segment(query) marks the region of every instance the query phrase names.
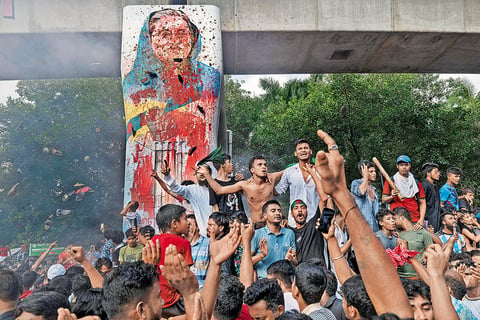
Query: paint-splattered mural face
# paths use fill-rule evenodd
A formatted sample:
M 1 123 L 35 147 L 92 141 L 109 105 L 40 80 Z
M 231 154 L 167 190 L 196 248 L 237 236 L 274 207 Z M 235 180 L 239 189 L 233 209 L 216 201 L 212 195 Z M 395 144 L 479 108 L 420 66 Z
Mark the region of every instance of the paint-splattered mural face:
M 124 10 L 124 21 L 122 33 L 122 69 L 124 102 L 127 131 L 125 183 L 125 203 L 131 200 L 139 201 L 140 205 L 138 211 L 143 216 L 142 223 L 151 224 L 155 219 L 155 212 L 161 205 L 172 201 L 158 189 L 150 175 L 151 169 L 158 169 L 157 164 L 167 161 L 177 181 L 193 178 L 196 162 L 206 156 L 212 147 L 217 147 L 218 124 L 221 107 L 219 103 L 222 72 L 221 34 L 218 8 L 211 6 L 127 6 Z
M 194 42 L 194 36 L 190 30 L 187 22 L 182 17 L 178 16 L 166 15 L 156 13 L 150 20 L 149 29 L 153 50 L 157 58 L 165 65 L 183 62 L 186 59 L 188 59 L 192 50 Z

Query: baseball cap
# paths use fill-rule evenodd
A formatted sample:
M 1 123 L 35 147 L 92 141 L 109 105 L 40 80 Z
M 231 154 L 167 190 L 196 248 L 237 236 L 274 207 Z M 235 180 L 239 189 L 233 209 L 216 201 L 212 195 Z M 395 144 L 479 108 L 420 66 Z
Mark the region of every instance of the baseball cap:
M 54 279 L 55 277 L 65 275 L 66 271 L 66 270 L 63 265 L 59 264 L 53 264 L 48 270 L 47 274 L 47 278 L 50 280 Z
M 396 162 L 397 164 L 401 162 L 410 163 L 411 163 L 411 160 L 409 156 L 405 155 L 401 155 L 397 158 Z

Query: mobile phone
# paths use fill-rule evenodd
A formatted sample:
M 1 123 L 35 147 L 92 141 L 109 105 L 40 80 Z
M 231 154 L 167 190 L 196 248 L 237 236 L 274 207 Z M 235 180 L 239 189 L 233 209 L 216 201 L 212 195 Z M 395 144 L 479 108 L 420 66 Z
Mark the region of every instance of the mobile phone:
M 319 231 L 323 233 L 328 233 L 329 228 L 331 224 L 331 222 L 335 215 L 335 211 L 332 209 L 328 208 L 324 208 L 321 215 L 320 220 L 320 224 L 318 228 Z

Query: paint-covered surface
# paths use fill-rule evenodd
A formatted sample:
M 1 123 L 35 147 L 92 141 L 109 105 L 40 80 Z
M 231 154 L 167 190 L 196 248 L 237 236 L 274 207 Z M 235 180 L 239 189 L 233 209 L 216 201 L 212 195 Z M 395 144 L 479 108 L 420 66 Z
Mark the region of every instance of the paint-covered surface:
M 154 223 L 155 210 L 163 203 L 172 201 L 163 195 L 150 176 L 151 168 L 159 168 L 159 164 L 166 160 L 177 180 L 193 179 L 195 163 L 206 156 L 211 148 L 216 146 L 220 106 L 219 108 L 222 67 L 221 34 L 218 8 L 211 6 L 126 6 L 124 10 L 124 18 L 122 36 L 122 75 L 127 136 L 126 151 L 125 194 L 124 201 L 135 200 L 139 201 L 140 206 L 137 211 L 142 215 L 142 225 Z

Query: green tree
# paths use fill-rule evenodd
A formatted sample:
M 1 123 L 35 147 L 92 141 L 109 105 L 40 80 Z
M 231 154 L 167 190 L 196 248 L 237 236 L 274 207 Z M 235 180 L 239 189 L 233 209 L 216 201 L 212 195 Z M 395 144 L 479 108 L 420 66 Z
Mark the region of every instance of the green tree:
M 19 243 L 24 242 L 51 241 L 56 239 L 87 242 L 91 240 L 86 235 L 95 235 L 92 231 L 103 221 L 121 224 L 118 214 L 123 202 L 124 147 L 125 139 L 121 85 L 120 79 L 77 79 L 73 80 L 54 80 L 20 81 L 17 86 L 18 98 L 9 100 L 0 106 L 2 117 L 0 124 L 0 157 L 1 161 L 0 186 L 4 190 L 0 195 L 3 203 L 0 214 L 2 241 Z M 67 200 L 65 196 L 79 189 L 77 183 L 87 185 L 93 192 L 85 193 L 82 201 L 76 201 L 76 194 L 70 195 Z M 56 216 L 57 209 L 71 210 L 71 214 Z M 8 190 L 18 182 L 16 191 L 7 196 Z M 46 231 L 44 225 L 47 220 L 51 220 L 51 227 Z

